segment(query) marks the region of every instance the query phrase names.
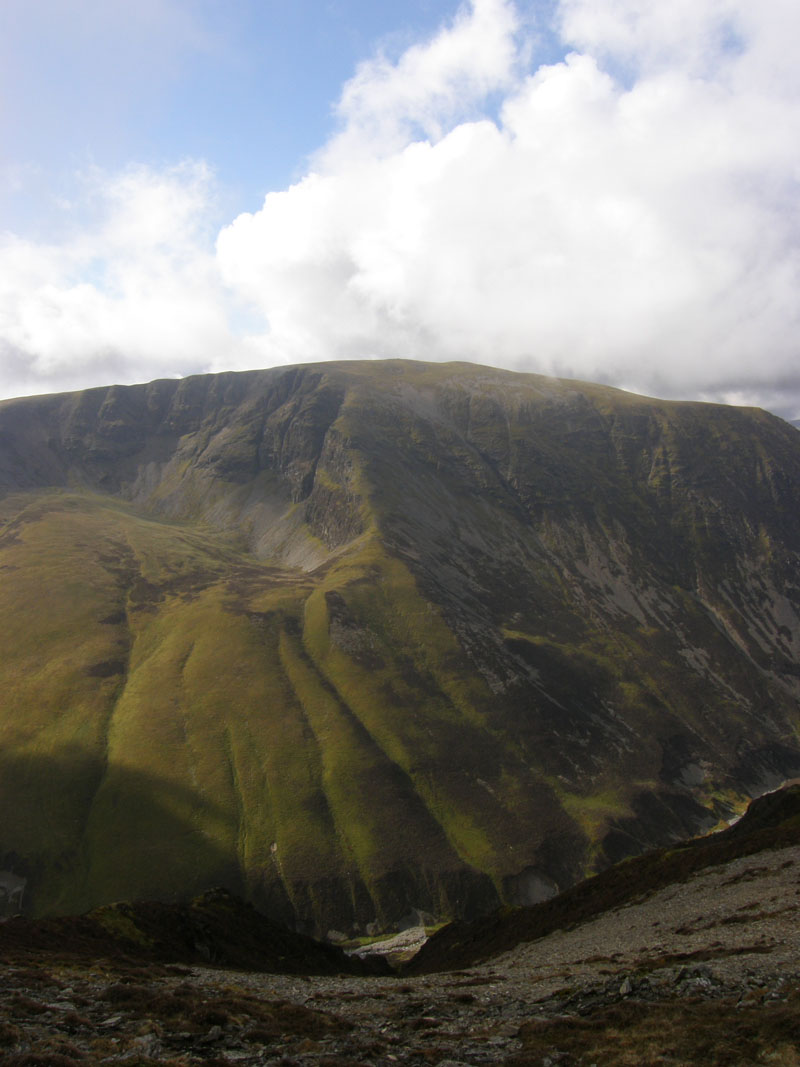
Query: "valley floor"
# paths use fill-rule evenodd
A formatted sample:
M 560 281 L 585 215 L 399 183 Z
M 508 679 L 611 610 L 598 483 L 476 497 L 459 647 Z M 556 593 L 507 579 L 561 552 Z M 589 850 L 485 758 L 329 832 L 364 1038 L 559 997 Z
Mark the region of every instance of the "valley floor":
M 0 1064 L 60 1067 L 91 1063 L 124 1063 L 137 1067 L 154 1063 L 297 1067 L 349 1067 L 356 1064 L 449 1067 L 595 1065 L 800 1065 L 800 846 L 751 855 L 717 867 L 570 930 L 560 931 L 468 970 L 417 977 L 296 977 L 115 961 L 86 968 L 54 956 L 8 959 L 0 969 L 4 989 L 0 1013 Z

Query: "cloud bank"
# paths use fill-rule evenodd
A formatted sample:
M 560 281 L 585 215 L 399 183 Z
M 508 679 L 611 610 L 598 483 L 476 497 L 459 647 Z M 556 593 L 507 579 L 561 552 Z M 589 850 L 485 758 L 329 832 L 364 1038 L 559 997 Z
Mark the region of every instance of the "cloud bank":
M 360 66 L 340 95 L 335 133 L 313 158 L 302 181 L 267 196 L 262 207 L 214 230 L 211 176 L 203 165 L 185 165 L 163 172 L 135 170 L 100 181 L 97 225 L 51 247 L 7 234 L 0 247 L 0 356 L 6 381 L 33 389 L 287 362 L 393 356 L 437 360 L 456 359 L 608 382 L 651 394 L 760 404 L 792 417 L 800 416 L 800 73 L 786 44 L 800 29 L 800 7 L 786 0 L 677 0 L 665 6 L 641 0 L 563 0 L 537 25 L 535 11 L 510 0 L 472 0 L 439 34 L 396 57 L 377 55 Z M 553 53 L 554 41 L 564 59 L 542 65 L 537 56 Z
M 210 353 L 234 349 L 227 306 L 221 299 L 219 274 L 206 221 L 212 202 L 211 176 L 203 165 L 182 165 L 160 173 L 139 167 L 114 176 L 97 173 L 85 176 L 86 195 L 94 204 L 95 216 L 59 243 L 46 244 L 6 234 L 0 245 L 0 354 L 5 392 L 34 392 L 190 373 L 206 362 Z

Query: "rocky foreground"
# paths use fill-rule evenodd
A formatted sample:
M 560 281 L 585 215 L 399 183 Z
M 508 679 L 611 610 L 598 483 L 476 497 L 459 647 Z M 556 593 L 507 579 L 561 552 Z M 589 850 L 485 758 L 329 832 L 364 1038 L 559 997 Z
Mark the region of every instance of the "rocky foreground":
M 689 878 L 578 925 L 519 946 L 483 964 L 445 973 L 409 976 L 282 975 L 154 962 L 132 956 L 86 962 L 59 952 L 59 946 L 2 949 L 1 1064 L 70 1066 L 91 1063 L 210 1065 L 223 1064 L 338 1067 L 353 1065 L 532 1065 L 611 1064 L 800 1065 L 800 845 L 762 851 L 702 870 Z

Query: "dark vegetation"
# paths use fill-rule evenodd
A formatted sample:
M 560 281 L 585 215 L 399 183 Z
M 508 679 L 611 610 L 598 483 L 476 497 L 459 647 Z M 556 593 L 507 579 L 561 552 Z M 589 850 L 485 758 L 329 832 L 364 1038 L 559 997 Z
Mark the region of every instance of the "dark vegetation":
M 659 1065 L 719 1067 L 749 1067 L 762 1063 L 772 1063 L 779 1067 L 794 1067 L 800 1042 L 800 991 L 794 990 L 782 1004 L 767 1006 L 759 1004 L 739 1005 L 736 999 L 705 1002 L 699 999 L 643 1005 L 639 1002 L 622 1001 L 610 1007 L 594 1011 L 589 1016 L 533 1021 L 520 1028 L 523 1050 L 504 1061 L 507 1067 L 538 1067 L 548 1062 L 566 1067 L 593 1063 L 623 1067 L 655 1067 Z
M 388 968 L 379 957 L 366 962 L 346 955 L 340 948 L 313 940 L 273 922 L 224 889 L 213 890 L 188 903 L 124 902 L 104 906 L 83 916 L 33 920 L 18 916 L 0 924 L 0 964 L 40 964 L 103 959 L 145 968 L 147 964 L 192 963 L 276 973 L 315 975 L 388 973 Z

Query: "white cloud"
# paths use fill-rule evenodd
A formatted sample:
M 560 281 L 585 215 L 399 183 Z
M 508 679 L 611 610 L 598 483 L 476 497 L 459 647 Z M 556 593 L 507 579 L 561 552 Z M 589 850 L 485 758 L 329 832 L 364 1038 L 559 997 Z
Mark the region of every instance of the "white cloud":
M 208 227 L 212 201 L 212 179 L 203 164 L 184 164 L 159 173 L 138 167 L 112 177 L 96 172 L 86 178 L 86 194 L 96 207 L 94 219 L 67 239 L 48 245 L 5 234 L 0 240 L 0 338 L 4 393 L 49 390 L 191 372 L 208 359 L 210 352 L 234 348 Z
M 780 378 L 787 403 L 800 402 L 800 374 L 795 369 L 798 340 L 800 120 L 797 71 L 785 62 L 778 22 L 787 6 L 777 0 L 756 7 L 742 0 L 700 0 L 654 5 L 647 0 L 562 0 L 557 19 L 565 42 L 576 49 L 561 62 L 520 74 L 527 43 L 510 2 L 477 3 L 427 46 L 417 46 L 392 66 L 384 59 L 363 66 L 341 94 L 340 112 L 345 125 L 306 178 L 224 229 L 217 244 L 223 273 L 268 316 L 273 340 L 293 358 L 367 354 L 470 359 L 603 380 L 678 396 L 772 395 Z M 499 87 L 504 91 L 498 119 L 475 116 L 477 102 Z M 462 116 L 454 106 L 462 82 L 468 83 Z M 474 64 L 485 40 L 485 65 Z
M 355 160 L 374 158 L 389 151 L 400 151 L 416 134 L 438 139 L 444 131 L 482 106 L 488 94 L 506 88 L 512 80 L 517 60 L 515 33 L 519 28 L 518 12 L 508 0 L 475 0 L 471 9 L 461 8 L 452 26 L 439 32 L 431 41 L 410 47 L 395 63 L 382 54 L 361 64 L 353 78 L 345 85 L 337 109 L 345 127 L 320 154 L 319 161 L 326 169 L 351 166 Z
M 241 216 L 219 236 L 218 249 L 223 273 L 268 316 L 273 340 L 294 359 L 366 354 L 469 359 L 604 380 L 673 395 L 767 395 L 778 378 L 800 404 L 800 373 L 795 371 L 798 337 L 800 122 L 797 72 L 787 63 L 777 24 L 787 6 L 777 0 L 756 7 L 742 0 L 697 0 L 654 6 L 647 0 L 563 0 L 557 15 L 565 41 L 576 49 L 561 62 L 521 75 L 519 66 L 527 45 L 510 2 L 478 2 L 427 46 L 417 46 L 391 66 L 384 58 L 363 66 L 341 96 L 343 129 L 317 158 L 315 171 L 285 192 L 269 195 L 259 213 Z M 501 86 L 504 94 L 498 120 L 474 116 L 477 101 Z M 454 106 L 464 81 L 466 119 Z M 474 63 L 486 40 L 485 65 Z
M 29 356 L 36 376 L 80 366 L 88 377 L 104 365 L 107 378 L 322 359 L 379 356 L 461 359 L 601 380 L 656 394 L 759 402 L 793 415 L 800 413 L 800 307 L 800 74 L 785 43 L 800 26 L 800 12 L 787 0 L 683 0 L 654 6 L 649 0 L 560 0 L 554 22 L 566 52 L 563 61 L 538 66 L 530 12 L 508 0 L 475 0 L 432 39 L 391 60 L 382 54 L 361 65 L 340 96 L 338 129 L 297 185 L 268 195 L 260 211 L 241 215 L 219 232 L 215 257 L 201 222 L 209 220 L 209 178 L 198 168 L 124 174 L 103 186 L 104 222 L 80 239 L 47 249 L 9 238 L 0 256 L 0 334 L 19 360 Z M 234 297 L 250 308 L 247 332 Z
M 583 51 L 623 64 L 639 74 L 660 69 L 679 69 L 698 74 L 714 73 L 725 55 L 738 50 L 742 44 L 743 16 L 749 0 L 706 0 L 696 3 L 691 0 L 673 0 L 668 4 L 655 4 L 648 0 L 606 0 L 599 4 L 581 0 L 560 0 L 558 22 L 562 38 Z

